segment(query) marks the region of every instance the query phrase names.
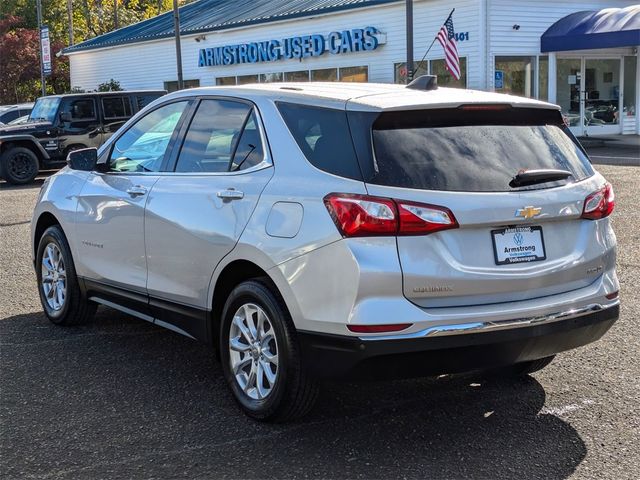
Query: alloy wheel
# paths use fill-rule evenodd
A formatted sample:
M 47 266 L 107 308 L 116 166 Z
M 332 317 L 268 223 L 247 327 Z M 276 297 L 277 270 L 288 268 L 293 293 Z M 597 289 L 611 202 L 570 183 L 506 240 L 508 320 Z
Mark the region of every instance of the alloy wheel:
M 64 259 L 60 250 L 56 244 L 51 242 L 45 248 L 43 254 L 41 268 L 41 287 L 43 291 L 45 300 L 50 308 L 55 311 L 59 311 L 63 308 L 67 294 L 67 280 Z
M 265 398 L 273 391 L 278 375 L 278 350 L 275 331 L 272 324 L 265 311 L 257 305 L 252 303 L 246 303 L 239 308 L 234 315 L 231 323 L 228 343 L 230 367 L 235 380 L 245 394 L 252 399 L 261 400 Z

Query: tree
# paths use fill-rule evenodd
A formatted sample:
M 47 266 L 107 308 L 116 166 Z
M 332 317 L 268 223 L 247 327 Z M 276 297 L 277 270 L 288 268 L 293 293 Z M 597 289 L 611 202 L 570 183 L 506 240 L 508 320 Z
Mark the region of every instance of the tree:
M 35 100 L 40 94 L 40 78 L 39 33 L 37 29 L 19 27 L 23 20 L 18 17 L 10 16 L 0 19 L 0 72 L 0 104 L 28 101 Z M 69 69 L 67 57 L 52 56 L 52 73 L 47 79 L 47 93 L 62 93 L 69 89 Z M 52 53 L 64 47 L 62 43 L 54 40 L 51 47 Z
M 113 79 L 110 79 L 109 81 L 99 84 L 97 90 L 99 92 L 118 91 L 122 91 L 123 89 L 121 87 L 120 82 Z
M 40 77 L 39 34 L 34 0 L 0 0 L 0 104 L 35 99 L 40 93 Z M 74 41 L 78 43 L 113 30 L 115 25 L 115 9 L 117 4 L 118 12 L 118 24 L 120 28 L 155 16 L 172 9 L 172 0 L 72 0 Z M 42 0 L 43 24 L 48 26 L 50 31 L 52 62 L 52 74 L 46 80 L 48 93 L 63 93 L 69 91 L 69 64 L 66 56 L 56 56 L 64 47 L 68 46 L 67 0 Z M 178 0 L 181 6 L 194 0 Z

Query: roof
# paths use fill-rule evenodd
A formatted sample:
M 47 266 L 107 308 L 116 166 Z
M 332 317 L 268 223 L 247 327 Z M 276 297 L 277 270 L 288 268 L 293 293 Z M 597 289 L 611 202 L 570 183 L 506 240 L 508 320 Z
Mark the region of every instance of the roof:
M 38 97 L 41 98 L 52 98 L 73 97 L 78 96 L 82 97 L 91 96 L 107 96 L 112 95 L 135 94 L 161 94 L 163 95 L 167 93 L 166 90 L 161 90 L 145 89 L 143 90 L 121 90 L 98 92 L 84 92 L 61 94 L 52 95 L 48 95 L 44 97 Z
M 169 96 L 200 95 L 225 95 L 249 98 L 266 97 L 275 100 L 326 106 L 348 105 L 347 109 L 365 111 L 400 110 L 425 108 L 452 108 L 468 104 L 507 104 L 517 107 L 552 109 L 558 110 L 559 106 L 528 98 L 482 91 L 440 87 L 434 90 L 424 91 L 410 89 L 403 85 L 366 83 L 311 82 L 307 83 L 267 83 L 236 86 L 205 87 L 174 92 Z
M 193 34 L 224 30 L 246 26 L 311 16 L 397 2 L 402 0 L 200 0 L 180 7 L 180 35 Z M 173 12 L 169 11 L 158 16 L 105 34 L 63 49 L 64 54 L 100 48 L 150 41 L 174 36 Z
M 609 8 L 597 11 L 583 11 L 571 14 L 559 20 L 546 30 L 541 39 L 541 52 L 550 52 L 610 48 L 636 46 L 640 45 L 640 5 L 623 8 Z

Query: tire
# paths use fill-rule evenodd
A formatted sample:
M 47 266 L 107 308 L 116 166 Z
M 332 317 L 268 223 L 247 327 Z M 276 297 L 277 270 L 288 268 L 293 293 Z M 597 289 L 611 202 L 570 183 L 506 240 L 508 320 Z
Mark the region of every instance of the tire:
M 219 349 L 224 375 L 237 402 L 247 415 L 260 421 L 279 422 L 287 421 L 302 417 L 310 411 L 316 400 L 318 392 L 317 383 L 307 373 L 302 363 L 293 323 L 284 302 L 273 285 L 267 279 L 256 279 L 243 282 L 232 291 L 227 300 L 223 311 Z M 262 317 L 262 335 L 249 326 L 249 318 L 254 328 L 258 326 Z M 232 350 L 230 339 L 234 343 L 236 350 Z M 275 357 L 276 364 L 269 361 Z M 256 340 L 252 349 L 251 340 Z
M 22 185 L 30 183 L 34 180 L 38 173 L 39 169 L 39 163 L 38 158 L 32 150 L 22 147 L 14 147 L 7 150 L 0 158 L 2 176 L 8 183 L 16 185 Z
M 86 299 L 80 289 L 71 252 L 65 236 L 59 225 L 53 225 L 46 230 L 39 241 L 36 258 L 36 272 L 39 296 L 46 316 L 55 324 L 66 326 L 83 324 L 91 320 L 97 308 L 96 304 Z M 57 291 L 63 291 L 64 295 L 57 296 Z

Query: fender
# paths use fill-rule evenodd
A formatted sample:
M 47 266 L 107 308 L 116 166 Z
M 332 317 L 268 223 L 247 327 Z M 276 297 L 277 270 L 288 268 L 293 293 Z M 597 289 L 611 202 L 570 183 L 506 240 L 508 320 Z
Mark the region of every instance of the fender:
M 21 135 L 0 135 L 0 144 L 12 142 L 17 141 L 27 141 L 34 144 L 42 159 L 47 160 L 51 159 L 48 153 L 36 138 L 31 135 L 23 134 Z

